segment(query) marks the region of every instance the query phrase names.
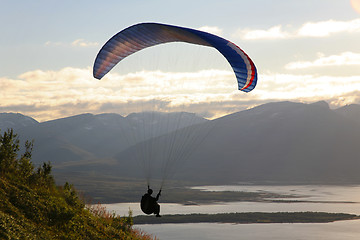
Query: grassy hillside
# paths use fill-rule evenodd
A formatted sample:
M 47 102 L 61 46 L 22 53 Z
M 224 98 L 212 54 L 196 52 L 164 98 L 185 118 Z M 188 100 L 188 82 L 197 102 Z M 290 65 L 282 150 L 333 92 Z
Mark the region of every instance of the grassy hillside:
M 131 214 L 131 211 L 127 217 L 122 217 L 109 214 L 100 206 L 96 207 L 86 207 L 84 202 L 71 185 L 67 183 L 62 187 L 56 186 L 51 173 L 51 167 L 50 163 L 45 163 L 40 167 L 36 169 L 31 161 L 32 142 L 26 142 L 25 146 L 26 150 L 21 156 L 18 155 L 19 147 L 19 141 L 16 134 L 11 130 L 9 130 L 0 136 L 0 239 L 152 239 L 152 237 L 136 230 L 132 229 L 133 222 Z

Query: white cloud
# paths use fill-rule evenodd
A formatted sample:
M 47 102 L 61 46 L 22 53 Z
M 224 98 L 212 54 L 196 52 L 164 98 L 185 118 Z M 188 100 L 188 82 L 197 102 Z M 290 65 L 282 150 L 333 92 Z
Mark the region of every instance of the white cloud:
M 360 83 L 360 76 L 343 77 L 343 76 L 336 77 L 332 76 L 299 75 L 283 74 L 279 74 L 275 75 L 262 75 L 261 79 L 264 84 L 259 84 L 255 90 L 259 98 L 268 101 L 272 100 L 275 101 L 288 100 L 292 101 L 313 102 L 321 100 L 326 100 L 333 106 L 339 107 L 351 103 L 360 103 L 359 95 Z
M 100 44 L 96 42 L 92 42 L 86 41 L 83 39 L 78 39 L 74 41 L 70 44 L 73 46 L 86 47 L 98 46 Z
M 117 112 L 121 114 L 127 114 L 131 111 L 140 111 L 142 107 L 146 106 L 145 102 L 159 102 L 160 104 L 152 107 L 160 108 L 165 111 L 173 109 L 182 110 L 185 106 L 196 105 L 208 99 L 219 97 L 223 93 L 236 91 L 237 87 L 234 81 L 233 72 L 214 70 L 201 71 L 192 73 L 176 73 L 156 71 L 150 72 L 144 71 L 122 75 L 110 73 L 101 81 L 97 80 L 92 77 L 91 69 L 64 68 L 59 71 L 43 71 L 39 70 L 31 71 L 22 74 L 16 79 L 4 78 L 0 79 L 1 96 L 0 111 L 17 111 L 21 109 L 24 114 L 28 114 L 40 120 L 46 120 L 65 115 L 71 115 L 83 112 L 95 112 L 103 111 L 104 106 L 116 106 L 112 108 L 108 107 L 107 111 Z
M 77 39 L 70 43 L 57 41 L 58 42 L 49 41 L 45 42 L 45 46 L 65 46 L 82 47 L 92 47 L 100 45 L 98 44 L 100 43 L 87 41 L 83 39 Z
M 198 30 L 211 33 L 217 35 L 222 35 L 223 31 L 219 27 L 215 26 L 204 26 L 199 28 L 198 29 Z
M 268 29 L 240 29 L 236 32 L 235 36 L 242 39 L 252 40 L 257 39 L 286 39 L 293 38 L 316 37 L 327 37 L 333 34 L 340 33 L 351 33 L 360 32 L 360 19 L 355 19 L 348 21 L 339 21 L 331 20 L 316 22 L 311 22 L 305 23 L 298 29 L 290 29 L 286 31 L 282 30 L 283 27 L 280 25 L 274 26 Z
M 287 69 L 300 69 L 316 67 L 331 66 L 337 66 L 356 65 L 360 65 L 360 54 L 358 53 L 348 52 L 344 52 L 339 55 L 324 56 L 324 54 L 318 54 L 318 59 L 317 59 L 313 61 L 301 61 L 288 63 L 285 67 Z
M 355 20 L 347 21 L 339 21 L 331 20 L 312 23 L 313 22 L 306 23 L 298 30 L 297 35 L 297 36 L 302 37 L 326 37 L 332 34 L 336 33 L 347 32 L 351 33 L 352 32 L 360 32 L 360 19 L 353 19 Z
M 360 76 L 340 77 L 306 75 L 260 74 L 257 86 L 251 93 L 238 92 L 234 75 L 231 71 L 209 70 L 188 73 L 181 72 L 144 71 L 122 75 L 110 73 L 100 81 L 93 78 L 91 74 L 91 69 L 65 68 L 58 71 L 45 71 L 37 70 L 24 73 L 16 79 L 6 78 L 0 78 L 0 96 L 1 100 L 0 107 L 0 112 L 20 112 L 31 116 L 41 121 L 88 112 L 92 113 L 113 112 L 125 115 L 132 111 L 151 110 L 174 111 L 192 111 L 208 117 L 216 117 L 238 111 L 270 101 L 281 101 L 285 100 L 311 102 L 322 100 L 328 100 L 334 105 L 341 105 L 359 101 Z
M 249 40 L 256 39 L 282 39 L 290 37 L 288 36 L 290 35 L 286 32 L 282 31 L 281 26 L 279 25 L 270 28 L 266 30 L 253 30 L 247 29 L 243 30 L 239 30 L 236 35 L 241 37 L 241 38 Z

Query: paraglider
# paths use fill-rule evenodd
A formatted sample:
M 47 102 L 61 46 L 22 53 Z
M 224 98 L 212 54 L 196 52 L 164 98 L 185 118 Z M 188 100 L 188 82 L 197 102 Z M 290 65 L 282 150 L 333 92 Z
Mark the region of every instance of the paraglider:
M 98 79 L 104 77 L 115 65 L 128 56 L 145 48 L 165 43 L 176 42 L 184 42 L 216 48 L 227 60 L 231 66 L 235 74 L 238 84 L 238 89 L 245 92 L 249 92 L 255 88 L 257 81 L 257 71 L 254 63 L 246 53 L 235 44 L 221 37 L 205 32 L 193 29 L 175 26 L 156 23 L 141 23 L 129 27 L 121 31 L 106 42 L 99 52 L 95 60 L 93 71 L 93 76 Z
M 153 192 L 153 191 L 148 185 L 148 188 L 147 193 L 142 196 L 141 203 L 140 205 L 143 212 L 149 215 L 151 214 L 155 214 L 157 218 L 158 217 L 161 217 L 160 212 L 160 205 L 156 202 L 158 201 L 161 194 L 161 190 L 160 190 L 155 198 L 151 196 Z
M 98 53 L 94 63 L 93 72 L 93 76 L 97 79 L 101 79 L 118 63 L 130 55 L 146 48 L 162 44 L 174 42 L 182 42 L 214 48 L 224 56 L 232 68 L 237 81 L 238 89 L 244 92 L 249 92 L 253 90 L 257 83 L 257 71 L 255 65 L 248 55 L 243 50 L 233 43 L 223 38 L 210 33 L 188 28 L 157 23 L 141 23 L 129 27 L 119 32 L 107 41 Z M 149 161 L 153 161 L 154 156 L 163 155 L 165 168 L 160 190 L 156 197 L 152 197 L 152 189 L 150 189 L 148 179 L 148 192 L 142 197 L 141 204 L 142 211 L 147 214 L 154 214 L 159 218 L 160 206 L 157 202 L 159 199 L 164 180 L 169 175 L 170 161 L 174 159 L 178 160 L 189 156 L 190 154 L 175 150 L 176 145 L 184 151 L 193 150 L 201 137 L 192 136 L 198 132 L 190 127 L 186 127 L 187 132 L 182 133 L 177 129 L 173 130 L 171 140 L 159 145 L 162 146 L 168 146 L 168 154 L 149 154 L 147 151 L 152 148 L 163 139 L 166 141 L 166 137 L 161 138 L 157 137 L 157 141 L 154 140 L 151 144 L 143 144 L 145 150 L 142 158 L 149 158 Z M 177 126 L 180 126 L 181 118 L 184 114 L 179 114 Z M 144 127 L 142 133 L 147 133 L 149 130 Z M 179 156 L 174 157 L 175 153 Z M 156 120 L 153 116 L 151 119 Z M 148 174 L 151 175 L 150 169 Z M 156 137 L 152 136 L 148 139 Z

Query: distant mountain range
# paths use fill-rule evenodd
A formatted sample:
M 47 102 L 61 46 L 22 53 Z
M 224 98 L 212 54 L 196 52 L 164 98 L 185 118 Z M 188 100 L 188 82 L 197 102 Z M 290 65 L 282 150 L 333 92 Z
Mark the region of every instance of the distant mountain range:
M 192 113 L 181 112 L 175 113 L 144 112 L 131 114 L 126 117 L 116 114 L 101 114 L 97 115 L 89 114 L 82 114 L 70 117 L 43 122 L 39 122 L 27 116 L 21 114 L 7 113 L 0 113 L 0 129 L 3 131 L 9 128 L 13 128 L 19 135 L 22 140 L 35 139 L 35 145 L 33 155 L 33 160 L 38 163 L 51 161 L 56 168 L 70 164 L 78 164 L 82 165 L 85 162 L 101 161 L 112 158 L 117 153 L 139 142 L 156 137 L 186 126 L 209 121 Z
M 150 169 L 156 179 L 160 174 L 155 170 L 169 168 L 170 176 L 176 179 L 212 184 L 240 182 L 273 182 L 285 184 L 298 183 L 318 183 L 327 184 L 360 183 L 360 105 L 351 105 L 331 110 L 326 102 L 308 104 L 289 102 L 274 102 L 209 121 L 191 113 L 159 113 L 153 112 L 132 114 L 126 117 L 115 114 L 84 114 L 40 123 L 30 117 L 12 113 L 0 113 L 0 129 L 14 128 L 22 139 L 35 139 L 33 162 L 38 163 L 52 161 L 55 175 L 61 177 L 62 174 L 91 172 L 117 176 L 143 178 L 145 174 L 138 159 L 148 158 L 155 163 L 151 168 L 142 162 L 142 166 Z M 165 156 L 161 156 L 165 146 L 167 148 Z

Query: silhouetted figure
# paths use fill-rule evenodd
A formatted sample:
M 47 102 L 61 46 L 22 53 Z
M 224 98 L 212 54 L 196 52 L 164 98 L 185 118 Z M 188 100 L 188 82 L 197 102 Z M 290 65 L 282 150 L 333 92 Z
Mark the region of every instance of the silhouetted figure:
M 156 214 L 156 217 L 162 217 L 159 215 L 160 211 L 160 206 L 157 202 L 161 194 L 161 189 L 155 198 L 150 195 L 153 193 L 153 190 L 148 187 L 148 189 L 147 193 L 142 196 L 141 203 L 141 207 L 142 211 L 146 214 Z

